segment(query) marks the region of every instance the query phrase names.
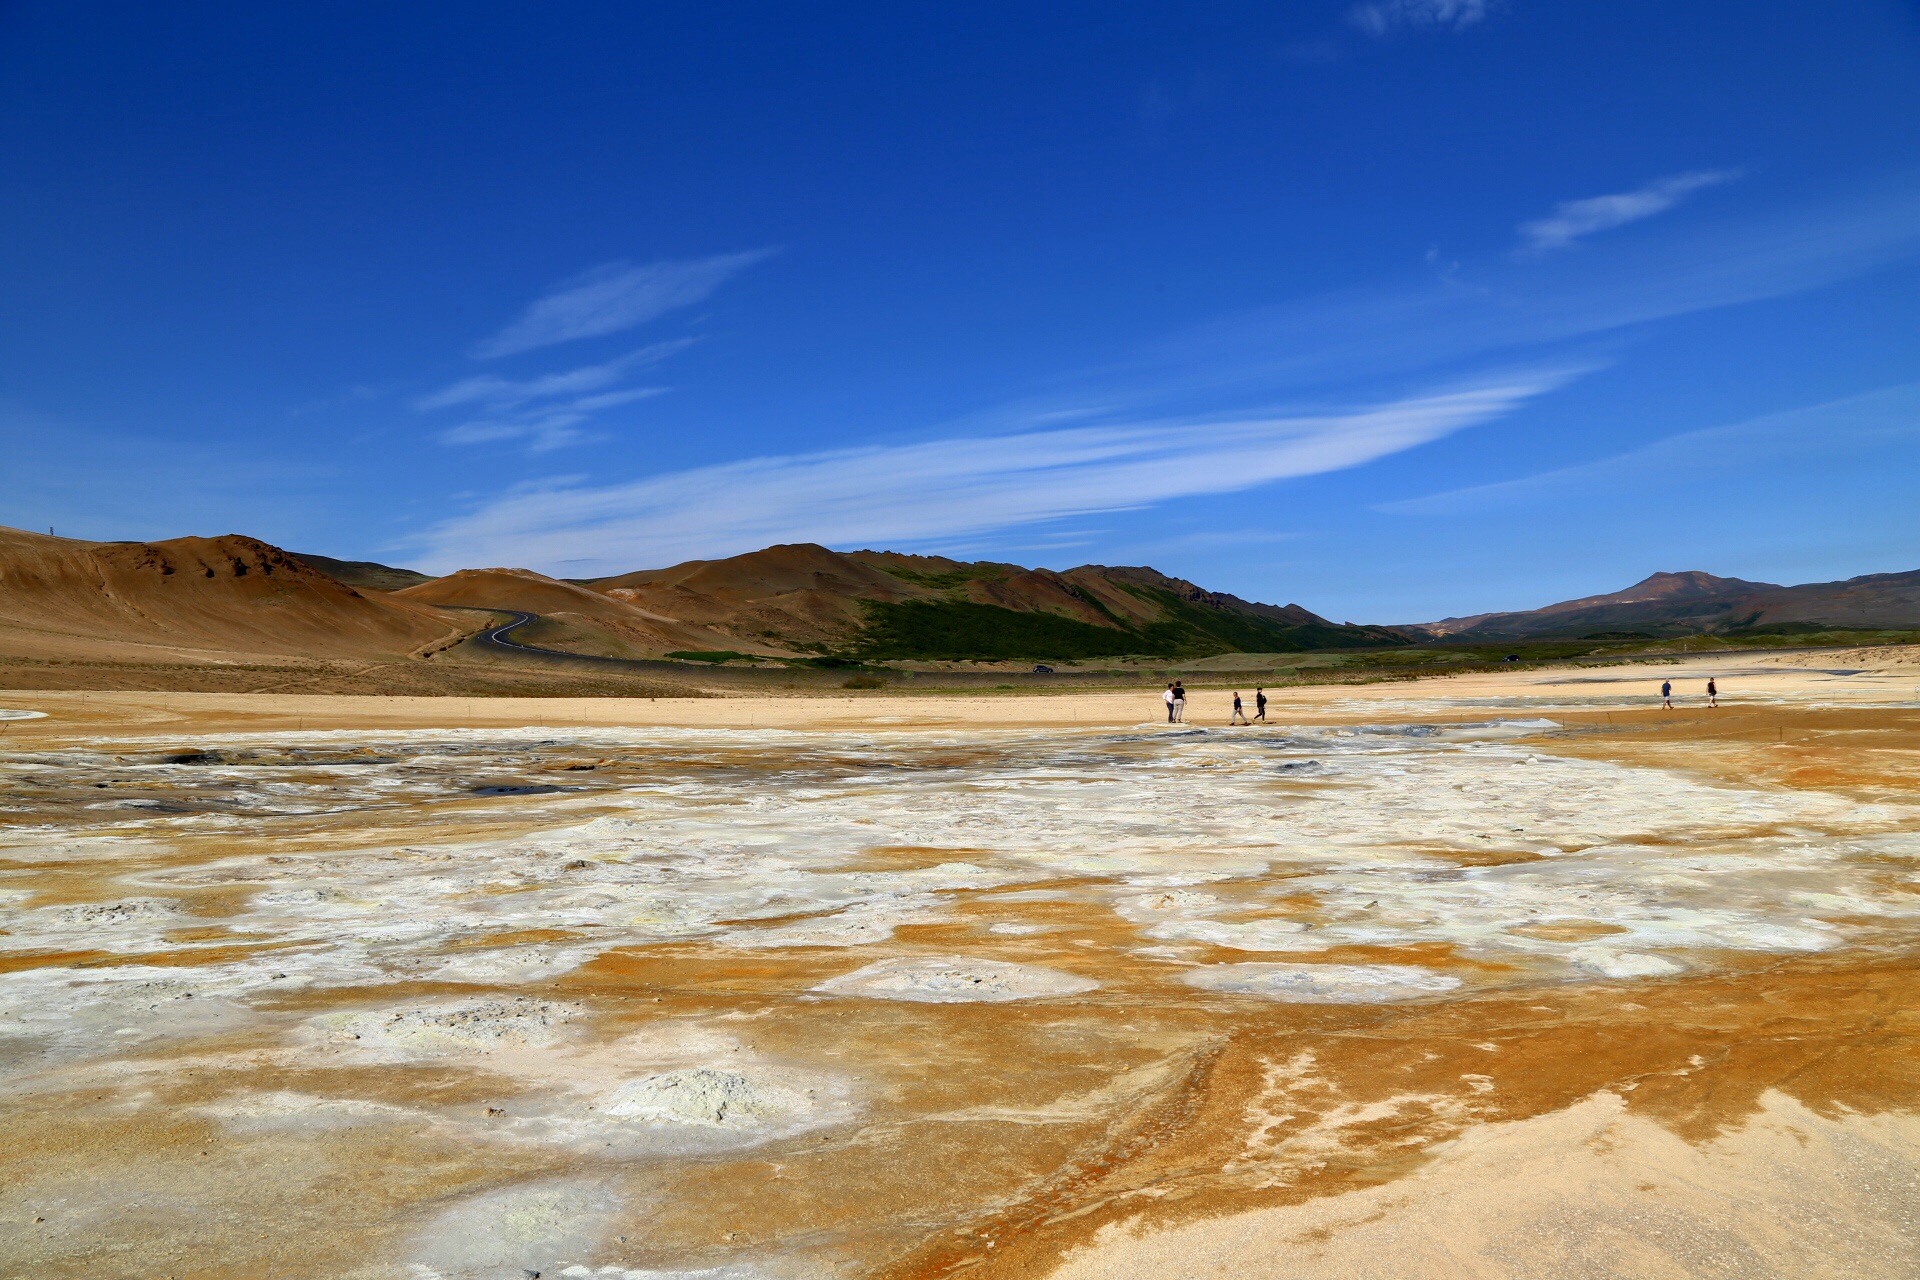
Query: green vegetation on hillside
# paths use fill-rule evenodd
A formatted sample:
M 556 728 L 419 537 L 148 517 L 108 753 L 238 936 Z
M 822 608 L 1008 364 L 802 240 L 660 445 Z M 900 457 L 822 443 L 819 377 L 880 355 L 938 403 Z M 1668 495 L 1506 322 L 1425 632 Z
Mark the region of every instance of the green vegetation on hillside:
M 890 576 L 936 590 L 951 591 L 975 580 L 991 581 L 1006 577 L 1008 572 L 1003 566 L 987 563 L 966 565 L 961 569 L 943 572 L 924 572 L 889 566 L 882 570 Z
M 737 660 L 752 660 L 754 656 L 734 651 L 670 651 L 665 656 L 671 660 L 720 664 Z
M 864 659 L 973 660 L 1077 660 L 1138 655 L 1175 658 L 1198 657 L 1235 651 L 1296 652 L 1319 648 L 1388 645 L 1397 641 L 1358 629 L 1292 625 L 1193 604 L 1167 591 L 1129 587 L 1131 591 L 1162 606 L 1162 620 L 1144 625 L 1099 626 L 1051 613 L 1027 612 L 963 601 L 862 602 L 868 621 L 846 652 Z
M 1121 656 L 1148 651 L 1138 633 L 1096 626 L 1050 613 L 1020 612 L 998 606 L 959 601 L 913 601 L 893 603 L 864 601 L 867 623 L 848 648 L 857 657 L 932 660 L 993 660 L 1078 659 Z
M 1124 588 L 1131 594 L 1160 604 L 1168 621 L 1155 625 L 1180 627 L 1190 636 L 1203 642 L 1206 652 L 1296 652 L 1328 648 L 1371 648 L 1404 644 L 1404 638 L 1368 629 L 1283 623 L 1256 615 L 1211 608 L 1189 602 L 1167 590 L 1129 585 Z M 1173 653 L 1185 650 L 1146 650 L 1151 653 Z

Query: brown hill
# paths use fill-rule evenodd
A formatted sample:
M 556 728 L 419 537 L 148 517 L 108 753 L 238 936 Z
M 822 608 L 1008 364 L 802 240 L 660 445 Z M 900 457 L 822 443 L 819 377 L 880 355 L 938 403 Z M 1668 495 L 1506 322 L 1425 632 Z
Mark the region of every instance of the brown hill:
M 1008 660 L 1263 652 L 1404 642 L 1393 632 L 1333 625 L 1301 608 L 1252 603 L 1141 567 L 1084 566 L 1065 571 L 874 551 L 840 553 L 812 544 L 784 545 L 722 560 L 695 562 L 580 584 L 521 569 L 471 569 L 434 579 L 379 565 L 297 556 L 246 537 L 185 538 L 153 543 L 96 543 L 0 530 L 0 656 L 41 662 L 248 663 L 257 655 L 313 661 L 403 657 L 442 650 L 481 621 L 448 608 L 521 611 L 537 617 L 512 637 L 520 644 L 609 657 L 650 658 L 686 653 L 863 659 Z M 388 584 L 418 580 L 392 589 L 355 588 L 341 578 Z
M 661 616 L 718 629 L 744 645 L 783 647 L 830 641 L 860 626 L 862 599 L 891 602 L 938 594 L 815 544 L 785 544 L 717 561 L 691 561 L 665 569 L 634 572 L 593 581 L 591 587 L 620 601 Z
M 1857 628 L 1920 628 L 1920 570 L 1895 573 L 1864 575 L 1844 580 L 1779 588 L 1728 602 L 1730 618 L 1740 626 L 1799 624 L 1805 626 Z M 1750 610 L 1752 617 L 1740 616 Z
M 192 537 L 153 542 L 89 542 L 0 527 L 0 654 L 39 658 L 100 654 L 125 647 L 319 657 L 403 656 L 448 643 L 468 629 L 457 619 L 418 604 L 362 594 L 275 547 L 245 536 Z
M 1561 602 L 1533 610 L 1446 619 L 1419 627 L 1429 635 L 1460 639 L 1598 635 L 1624 633 L 1664 636 L 1741 630 L 1890 629 L 1920 628 L 1920 572 L 1868 575 L 1842 581 L 1785 586 L 1691 572 L 1655 574 L 1622 591 Z
M 354 588 L 391 591 L 430 581 L 432 576 L 410 570 L 368 561 L 345 561 L 309 553 L 289 553 L 308 565 Z
M 645 609 L 625 599 L 522 569 L 495 568 L 464 570 L 393 592 L 395 598 L 427 604 L 524 612 L 540 615 L 540 624 L 516 634 L 514 639 L 538 646 L 620 657 L 655 656 L 672 651 L 763 651 L 765 646 L 745 646 L 711 629 Z
M 839 553 L 814 544 L 787 544 L 719 561 L 701 561 L 593 580 L 591 588 L 664 617 L 711 628 L 744 649 L 855 652 L 877 657 L 1058 657 L 1298 649 L 1405 642 L 1404 637 L 1378 629 L 1340 627 L 1299 607 L 1252 603 L 1141 567 L 1083 566 L 1062 572 L 991 561 L 973 562 L 872 550 Z

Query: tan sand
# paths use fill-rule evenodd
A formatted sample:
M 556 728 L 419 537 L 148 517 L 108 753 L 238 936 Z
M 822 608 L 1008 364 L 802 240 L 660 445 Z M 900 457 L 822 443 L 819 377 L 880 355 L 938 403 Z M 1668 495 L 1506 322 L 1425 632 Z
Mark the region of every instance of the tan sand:
M 1823 651 L 1811 654 L 1782 656 L 1775 660 L 1782 665 L 1803 666 L 1852 666 L 1880 670 L 1920 667 L 1920 645 L 1887 645 Z
M 904 695 L 881 691 L 752 695 L 723 698 L 464 698 L 330 695 L 0 690 L 0 705 L 47 712 L 50 719 L 13 728 L 20 739 L 87 733 L 420 727 L 653 726 L 764 728 L 1033 728 L 1121 726 L 1166 719 L 1156 689 L 1119 691 L 999 692 Z M 1693 655 L 1662 664 L 1444 676 L 1369 684 L 1292 687 L 1270 691 L 1270 718 L 1444 720 L 1528 710 L 1580 719 L 1610 715 L 1651 716 L 1705 725 L 1704 681 L 1717 675 L 1726 708 L 1775 708 L 1784 698 L 1796 708 L 1920 705 L 1920 681 L 1898 668 L 1847 675 L 1843 653 L 1770 658 Z M 1225 725 L 1235 685 L 1210 679 L 1193 684 L 1186 719 L 1194 725 Z M 1662 679 L 1674 681 L 1681 706 L 1674 714 L 1657 712 L 1657 692 Z M 1254 689 L 1237 685 L 1250 711 Z
M 1564 1110 L 1534 1119 L 1483 1125 L 1436 1151 L 1430 1165 L 1387 1185 L 1142 1235 L 1121 1223 L 1105 1228 L 1053 1273 L 1054 1280 L 1182 1280 L 1258 1276 L 1265 1280 L 1487 1280 L 1526 1277 L 1820 1277 L 1835 1280 L 1900 1280 L 1920 1273 L 1920 1235 L 1912 1177 L 1920 1162 L 1920 1116 L 1818 1115 L 1787 1094 L 1767 1093 L 1759 1111 L 1731 1130 L 1696 1145 L 1655 1121 L 1630 1114 L 1621 1096 L 1604 1091 Z

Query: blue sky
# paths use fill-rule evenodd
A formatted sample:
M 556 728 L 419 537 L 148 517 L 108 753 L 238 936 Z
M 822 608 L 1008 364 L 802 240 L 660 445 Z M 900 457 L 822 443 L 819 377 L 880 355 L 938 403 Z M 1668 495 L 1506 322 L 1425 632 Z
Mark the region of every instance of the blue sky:
M 1920 566 L 1920 21 L 1913 6 L 1869 0 L 1411 0 L 1153 5 L 11 4 L 0 10 L 0 523 L 102 539 L 244 532 L 296 549 L 438 569 L 501 563 L 581 578 L 800 539 L 1051 565 L 1148 563 L 1212 587 L 1360 621 L 1391 622 L 1535 605 L 1685 568 L 1787 583 Z

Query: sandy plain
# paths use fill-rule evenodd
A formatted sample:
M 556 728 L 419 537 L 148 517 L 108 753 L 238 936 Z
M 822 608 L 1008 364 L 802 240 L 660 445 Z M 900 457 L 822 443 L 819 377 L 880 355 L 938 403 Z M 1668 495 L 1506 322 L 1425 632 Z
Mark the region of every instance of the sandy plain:
M 1263 727 L 1226 729 L 1226 689 L 1198 690 L 1184 728 L 1168 728 L 1151 693 L 641 700 L 372 698 L 128 693 L 0 693 L 0 758 L 0 1252 L 12 1275 L 95 1277 L 679 1277 L 1904 1276 L 1920 1273 L 1920 670 L 1899 654 L 1687 659 L 1670 664 L 1286 690 Z M 1672 713 L 1650 700 L 1663 676 L 1683 695 Z M 1700 705 L 1713 673 L 1726 706 Z

